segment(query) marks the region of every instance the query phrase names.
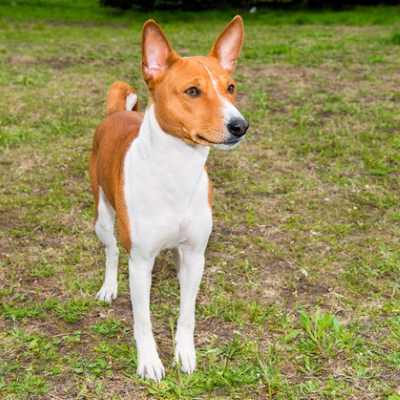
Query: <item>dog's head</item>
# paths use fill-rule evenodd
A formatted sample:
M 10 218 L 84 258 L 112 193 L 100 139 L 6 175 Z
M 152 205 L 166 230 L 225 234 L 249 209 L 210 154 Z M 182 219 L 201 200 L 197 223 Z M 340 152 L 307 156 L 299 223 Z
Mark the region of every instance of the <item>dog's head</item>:
M 225 149 L 230 148 L 240 142 L 248 128 L 248 123 L 235 106 L 236 86 L 232 76 L 242 46 L 244 34 L 243 22 L 241 16 L 236 16 L 226 27 L 214 43 L 208 56 L 180 57 L 173 49 L 158 24 L 151 19 L 144 24 L 142 42 L 142 67 L 144 78 L 149 88 L 155 109 L 156 118 L 162 129 L 166 132 L 182 139 L 189 143 L 220 147 Z

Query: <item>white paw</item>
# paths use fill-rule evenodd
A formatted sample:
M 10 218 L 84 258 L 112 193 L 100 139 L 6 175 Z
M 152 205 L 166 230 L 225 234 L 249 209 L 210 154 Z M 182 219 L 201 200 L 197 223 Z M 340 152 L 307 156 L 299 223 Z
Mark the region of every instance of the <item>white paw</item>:
M 96 295 L 96 299 L 109 303 L 113 302 L 111 301 L 117 298 L 118 287 L 117 283 L 107 283 L 105 282 L 99 291 Z
M 182 371 L 189 374 L 193 373 L 196 368 L 196 356 L 195 349 L 193 341 L 193 337 L 188 335 L 187 337 L 181 337 L 176 339 L 175 360 L 180 366 Z
M 144 352 L 142 356 L 138 356 L 138 366 L 137 371 L 138 375 L 144 378 L 150 379 L 154 380 L 158 382 L 164 378 L 165 374 L 165 370 L 156 350 L 152 351 Z

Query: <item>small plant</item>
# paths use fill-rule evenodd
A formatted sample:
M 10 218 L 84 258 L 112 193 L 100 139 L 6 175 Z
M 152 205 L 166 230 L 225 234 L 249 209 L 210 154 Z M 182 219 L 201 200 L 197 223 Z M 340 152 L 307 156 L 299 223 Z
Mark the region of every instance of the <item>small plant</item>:
M 349 343 L 352 338 L 351 334 L 343 327 L 335 316 L 329 313 L 324 313 L 319 310 L 317 310 L 315 314 L 311 315 L 304 311 L 300 312 L 300 324 L 304 334 L 302 339 L 300 341 L 299 346 L 303 352 L 309 356 L 322 356 L 329 357 L 333 356 L 339 351 L 344 349 Z
M 33 268 L 31 273 L 32 277 L 37 278 L 48 278 L 54 275 L 55 269 L 54 271 L 54 266 L 51 265 L 45 262 L 41 263 L 40 263 Z
M 26 318 L 36 318 L 42 316 L 42 310 L 39 306 L 35 305 L 31 306 L 23 305 L 21 306 L 9 304 L 4 303 L 6 304 L 0 305 L 0 312 L 5 318 L 13 320 L 20 320 Z
M 101 376 L 105 374 L 109 374 L 111 370 L 111 366 L 105 359 L 101 357 L 97 357 L 97 358 L 93 360 L 81 359 L 76 360 L 72 364 L 72 370 L 77 374 L 90 374 L 96 376 Z
M 23 396 L 22 398 L 32 398 L 28 395 L 37 396 L 46 394 L 48 389 L 46 382 L 44 378 L 37 375 L 35 375 L 30 372 L 28 372 L 25 376 L 17 378 L 10 383 L 9 388 L 10 392 Z
M 59 304 L 55 310 L 57 315 L 66 322 L 71 323 L 75 323 L 81 320 L 89 308 L 89 302 L 85 300 L 81 299 L 76 299 L 78 300 L 73 300 L 66 302 L 63 304 Z
M 92 326 L 92 331 L 103 336 L 111 337 L 115 336 L 123 331 L 123 325 L 120 321 L 111 319 L 110 319 L 103 321 L 99 322 Z
M 394 33 L 393 33 L 390 39 L 390 43 L 396 45 L 400 45 L 400 32 L 396 32 Z
M 270 345 L 265 354 L 263 359 L 259 358 L 258 360 L 261 374 L 261 378 L 265 384 L 268 397 L 268 399 L 273 399 L 277 393 L 282 392 L 282 388 L 287 388 L 287 382 L 279 370 L 278 365 L 279 360 L 276 349 Z

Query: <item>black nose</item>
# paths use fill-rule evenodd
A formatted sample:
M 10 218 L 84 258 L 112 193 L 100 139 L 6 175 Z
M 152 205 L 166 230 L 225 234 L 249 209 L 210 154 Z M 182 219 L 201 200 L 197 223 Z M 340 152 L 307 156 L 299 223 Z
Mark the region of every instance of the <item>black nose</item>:
M 245 119 L 241 118 L 232 118 L 227 125 L 228 131 L 234 136 L 239 138 L 245 134 L 249 126 L 249 124 Z

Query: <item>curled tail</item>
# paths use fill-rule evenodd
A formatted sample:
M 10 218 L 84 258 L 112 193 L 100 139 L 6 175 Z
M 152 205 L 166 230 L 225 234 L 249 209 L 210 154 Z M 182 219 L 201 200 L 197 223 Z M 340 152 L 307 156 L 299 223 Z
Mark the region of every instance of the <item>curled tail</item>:
M 107 116 L 115 112 L 124 111 L 138 111 L 138 107 L 137 96 L 135 93 L 133 88 L 128 84 L 124 82 L 120 81 L 115 81 L 111 86 L 108 93 L 107 98 L 107 106 L 106 104 Z

